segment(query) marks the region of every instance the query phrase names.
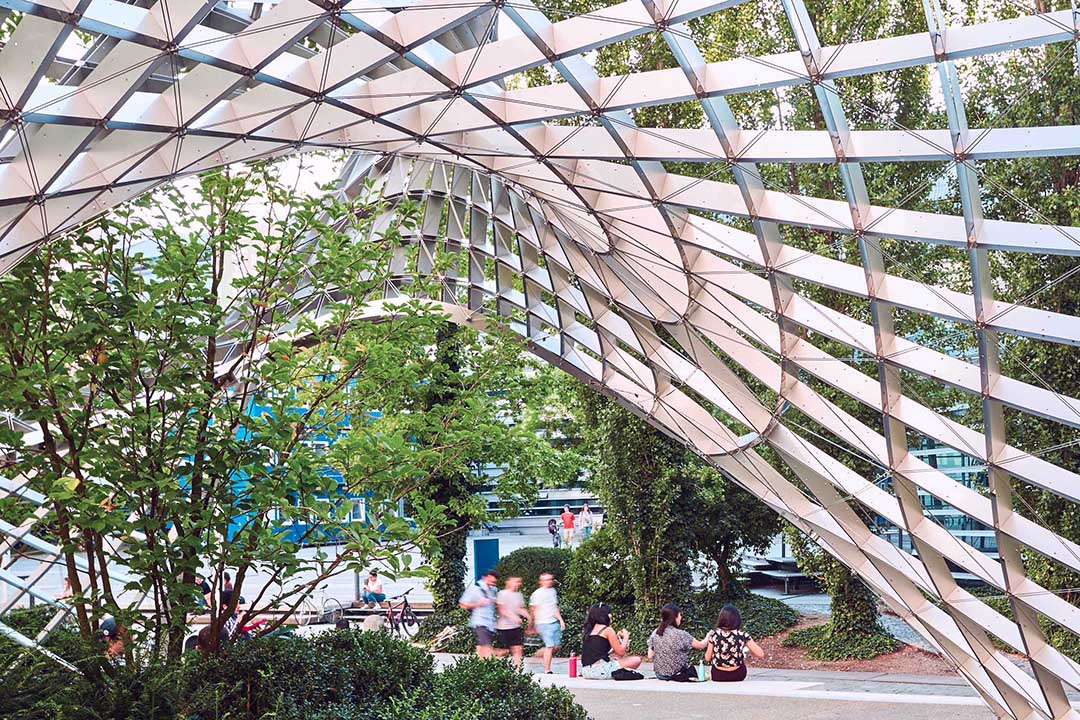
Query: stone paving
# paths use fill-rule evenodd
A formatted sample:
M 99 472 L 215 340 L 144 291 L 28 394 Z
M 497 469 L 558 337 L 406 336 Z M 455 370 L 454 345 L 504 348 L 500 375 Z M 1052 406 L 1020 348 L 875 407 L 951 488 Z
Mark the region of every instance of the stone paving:
M 868 720 L 990 720 L 993 716 L 969 686 L 958 676 L 907 675 L 891 673 L 815 671 L 751 668 L 747 680 L 741 683 L 673 683 L 656 680 L 648 663 L 641 668 L 647 679 L 631 682 L 599 681 L 568 677 L 568 659 L 555 659 L 552 676 L 541 674 L 542 666 L 538 659 L 528 658 L 525 669 L 535 674 L 540 685 L 567 688 L 589 712 L 592 720 L 692 720 L 721 717 L 725 720 L 776 720 L 793 716 L 801 720 L 849 719 Z M 453 662 L 457 656 L 441 654 L 435 657 L 440 666 Z
M 963 705 L 917 704 L 872 700 L 838 702 L 834 700 L 792 695 L 710 695 L 659 691 L 627 692 L 621 689 L 583 688 L 572 690 L 578 703 L 587 710 L 591 720 L 742 720 L 994 720 L 993 714 L 982 705 Z

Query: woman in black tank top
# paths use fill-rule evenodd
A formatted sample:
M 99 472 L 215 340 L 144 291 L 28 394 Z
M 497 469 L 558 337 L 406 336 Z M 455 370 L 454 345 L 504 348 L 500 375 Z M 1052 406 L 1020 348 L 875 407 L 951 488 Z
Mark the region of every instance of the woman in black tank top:
M 597 603 L 589 609 L 583 631 L 581 662 L 582 667 L 581 676 L 585 678 L 600 679 L 609 679 L 613 671 L 620 668 L 635 669 L 642 663 L 642 657 L 628 654 L 629 634 L 625 629 L 617 633 L 611 628 L 610 607 L 603 603 Z
M 591 634 L 583 638 L 581 661 L 583 666 L 587 666 L 599 661 L 610 661 L 611 642 L 602 634 Z M 602 633 L 604 628 L 600 626 L 596 626 L 595 630 Z

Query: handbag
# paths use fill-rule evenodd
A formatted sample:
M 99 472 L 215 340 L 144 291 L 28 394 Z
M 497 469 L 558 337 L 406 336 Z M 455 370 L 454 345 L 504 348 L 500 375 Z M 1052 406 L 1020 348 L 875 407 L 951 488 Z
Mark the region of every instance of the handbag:
M 636 671 L 623 668 L 615 669 L 611 674 L 611 679 L 618 681 L 627 681 L 640 680 L 644 679 L 644 675 Z

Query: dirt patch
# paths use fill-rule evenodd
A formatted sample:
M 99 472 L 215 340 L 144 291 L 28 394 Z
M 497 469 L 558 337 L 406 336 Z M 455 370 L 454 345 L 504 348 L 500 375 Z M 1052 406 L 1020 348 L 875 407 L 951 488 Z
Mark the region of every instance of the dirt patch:
M 754 667 L 807 670 L 821 670 L 932 675 L 947 675 L 955 673 L 952 665 L 939 656 L 905 644 L 900 650 L 868 660 L 823 661 L 807 658 L 805 649 L 783 646 L 782 641 L 791 631 L 824 623 L 825 618 L 802 616 L 796 626 L 775 636 L 757 639 L 766 654 L 764 659 L 748 658 L 750 665 Z

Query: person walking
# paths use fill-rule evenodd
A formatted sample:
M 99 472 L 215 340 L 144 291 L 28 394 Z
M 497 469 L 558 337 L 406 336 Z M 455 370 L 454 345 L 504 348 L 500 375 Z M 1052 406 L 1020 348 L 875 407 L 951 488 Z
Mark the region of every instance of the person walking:
M 494 651 L 492 644 L 496 626 L 496 591 L 497 575 L 492 569 L 484 572 L 479 581 L 468 587 L 459 600 L 459 607 L 470 611 L 470 625 L 476 639 L 476 650 L 478 657 L 484 659 L 493 657 Z
M 364 583 L 362 597 L 362 601 L 367 603 L 367 608 L 373 608 L 381 604 L 385 601 L 386 597 L 381 580 L 378 578 L 377 571 L 372 569 Z
M 506 579 L 503 589 L 496 594 L 496 608 L 497 612 L 496 629 L 500 646 L 509 649 L 513 665 L 520 669 L 523 663 L 524 632 L 522 626 L 523 620 L 527 622 L 530 618 L 528 611 L 524 609 L 525 602 L 520 590 L 522 582 L 521 578 L 517 576 L 511 576 Z
M 738 682 L 746 679 L 747 671 L 744 657 L 748 652 L 759 658 L 764 657 L 764 652 L 748 633 L 742 630 L 742 618 L 736 606 L 729 604 L 724 606 L 719 614 L 715 628 L 709 632 L 706 638 L 708 645 L 705 655 L 706 662 L 711 662 L 711 676 L 713 681 L 722 682 Z
M 588 540 L 591 536 L 594 522 L 593 515 L 587 502 L 584 502 L 579 515 L 579 522 L 582 532 L 582 540 Z
M 568 549 L 572 549 L 575 532 L 575 522 L 576 518 L 570 509 L 569 505 L 564 505 L 563 511 L 559 516 L 562 522 L 562 537 L 563 545 Z
M 547 524 L 548 533 L 552 536 L 552 546 L 557 549 L 560 545 L 560 537 L 557 518 L 550 518 Z
M 616 632 L 611 626 L 611 608 L 604 602 L 595 603 L 589 610 L 583 628 L 583 637 L 581 659 L 581 677 L 589 679 L 611 679 L 613 672 L 620 669 L 634 670 L 639 667 L 642 661 L 642 657 L 629 654 L 630 633 L 625 629 Z
M 658 679 L 681 682 L 691 682 L 697 679 L 696 671 L 690 666 L 689 654 L 692 649 L 706 649 L 708 645 L 707 640 L 697 640 L 689 633 L 679 628 L 682 619 L 680 608 L 673 604 L 666 604 L 661 611 L 661 620 L 659 626 L 653 631 L 648 640 L 648 660 L 653 663 L 654 673 Z
M 561 644 L 562 633 L 565 629 L 565 623 L 559 609 L 557 593 L 554 587 L 554 576 L 549 572 L 543 572 L 538 579 L 538 588 L 531 594 L 529 602 L 532 626 L 540 636 L 544 646 L 540 652 L 543 658 L 545 674 L 551 674 L 551 665 L 553 654 Z

